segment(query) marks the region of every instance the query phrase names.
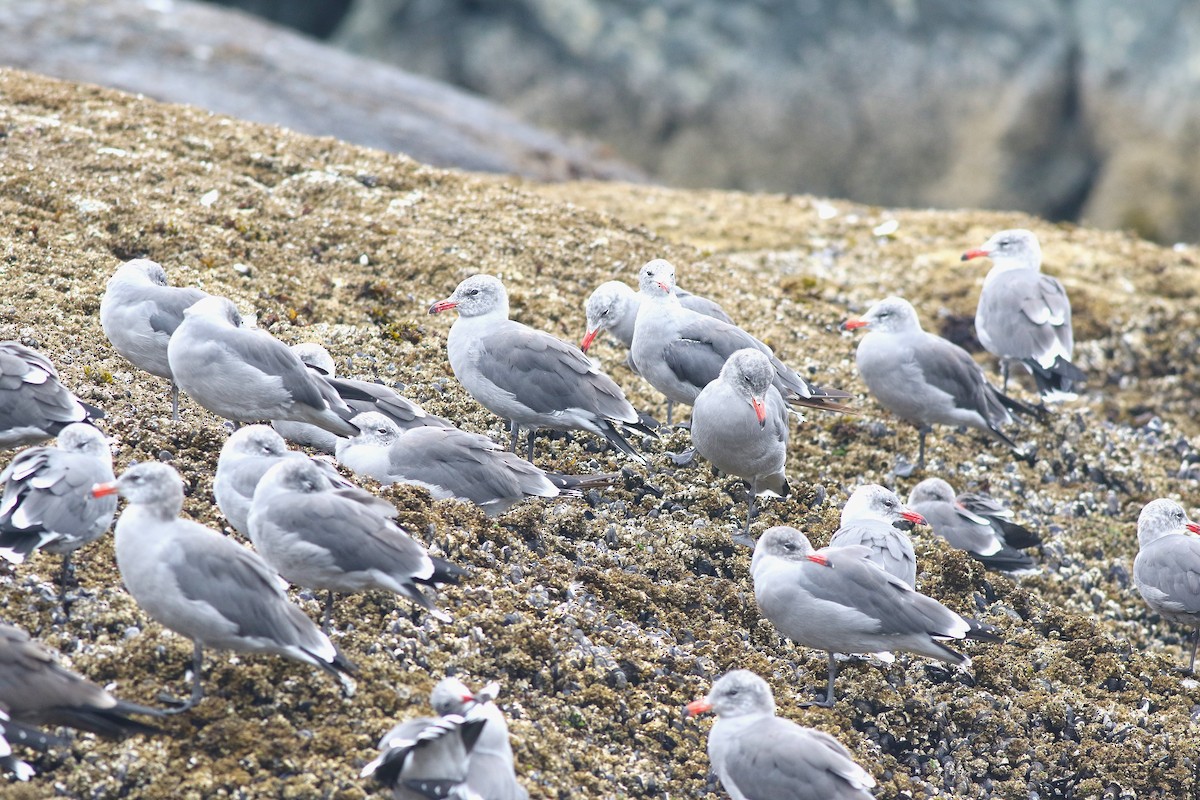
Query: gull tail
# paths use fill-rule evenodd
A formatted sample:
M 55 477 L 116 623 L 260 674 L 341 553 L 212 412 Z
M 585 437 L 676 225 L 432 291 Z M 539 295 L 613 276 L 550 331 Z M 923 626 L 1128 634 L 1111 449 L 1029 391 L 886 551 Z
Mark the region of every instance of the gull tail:
M 639 463 L 647 464 L 646 458 L 638 452 L 614 425 L 606 419 L 598 422 L 599 431 L 608 441 L 611 445 Z M 629 427 L 642 431 L 641 423 L 624 423 Z
M 571 475 L 555 473 L 546 473 L 546 476 L 554 486 L 564 493 L 578 494 L 587 489 L 609 487 L 621 477 L 618 473 L 584 475 Z
M 1073 400 L 1077 395 L 1073 387 L 1084 382 L 1087 377 L 1083 371 L 1060 355 L 1049 367 L 1045 367 L 1032 358 L 1022 360 L 1022 364 L 1029 370 L 1035 381 L 1039 393 L 1044 400 Z

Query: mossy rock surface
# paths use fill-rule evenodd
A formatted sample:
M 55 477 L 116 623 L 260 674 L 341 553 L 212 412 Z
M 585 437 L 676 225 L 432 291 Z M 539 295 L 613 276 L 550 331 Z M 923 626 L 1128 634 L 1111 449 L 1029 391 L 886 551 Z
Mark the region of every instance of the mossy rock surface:
M 1092 377 L 1084 396 L 1017 434 L 1037 455 L 1028 463 L 974 434 L 940 429 L 932 438 L 929 472 L 1004 499 L 1046 537 L 1038 574 L 1015 579 L 991 573 L 918 530 L 920 589 L 1003 630 L 1003 645 L 966 645 L 974 665 L 966 674 L 910 657 L 889 668 L 858 661 L 844 667 L 834 710 L 799 708 L 824 683 L 824 654 L 783 642 L 757 612 L 748 573 L 750 552 L 730 542 L 745 509 L 739 482 L 713 476 L 706 462 L 675 468 L 664 454 L 688 446 L 686 431 L 645 443 L 651 469 L 627 468 L 614 488 L 577 500 L 527 502 L 498 519 L 409 487 L 381 489 L 410 531 L 473 574 L 440 596 L 454 622 L 444 625 L 386 595 L 351 597 L 338 606 L 336 643 L 361 666 L 358 695 L 344 700 L 328 678 L 277 658 L 209 654 L 205 678 L 210 697 L 196 710 L 165 723 L 170 736 L 110 742 L 79 734 L 69 748 L 33 761 L 41 773 L 29 784 L 3 786 L 5 798 L 363 798 L 376 790 L 357 776 L 380 735 L 399 719 L 427 711 L 427 690 L 450 669 L 472 683 L 501 680 L 520 774 L 534 798 L 717 797 L 704 749 L 708 721 L 683 720 L 680 708 L 729 668 L 752 668 L 771 682 L 783 716 L 834 733 L 879 781 L 878 797 L 1189 797 L 1200 793 L 1200 738 L 1193 733 L 1200 685 L 1182 673 L 1187 633 L 1150 616 L 1130 581 L 1137 511 L 1149 498 L 1172 494 L 1192 503 L 1198 480 L 1199 277 L 1193 248 L 1164 249 L 1122 234 L 1051 225 L 1016 214 L 890 210 L 808 197 L 693 191 L 598 183 L 543 185 L 428 168 L 404 158 L 98 89 L 0 70 L 0 220 L 4 229 L 0 334 L 46 351 L 79 396 L 106 409 L 119 469 L 138 459 L 168 459 L 188 481 L 187 516 L 221 529 L 210 485 L 226 426 L 188 400 L 172 424 L 167 383 L 134 370 L 104 341 L 97 315 L 104 282 L 122 260 L 143 255 L 165 264 L 173 282 L 227 295 L 284 342 L 322 341 L 347 375 L 384 381 L 466 428 L 503 437 L 503 424 L 471 400 L 454 379 L 443 351 L 450 320 L 426 315 L 426 307 L 476 271 L 505 279 L 516 318 L 574 341 L 583 335 L 582 301 L 594 285 L 659 256 L 675 261 L 682 286 L 709 294 L 799 370 L 821 383 L 863 392 L 852 366 L 856 340 L 836 326 L 885 294 L 900 293 L 917 303 L 926 327 L 966 341 L 984 266 L 957 257 L 1002 227 L 1031 226 L 1075 302 L 1078 361 Z M 0 578 L 5 617 L 58 648 L 70 665 L 134 702 L 185 689 L 189 643 L 148 620 L 121 587 L 109 536 L 79 553 L 80 594 L 66 619 L 56 599 L 57 557 L 40 555 Z M 793 495 L 764 503 L 756 527 L 796 524 L 824 545 L 847 490 L 864 481 L 888 483 L 895 453 L 915 450 L 915 434 L 863 396 L 853 418 L 812 413 L 794 432 L 788 467 Z M 542 437 L 536 461 L 557 472 L 618 471 L 631 466 L 586 435 Z M 662 398 L 621 365 L 624 355 L 603 340 L 593 351 L 639 407 L 661 417 Z M 315 617 L 319 599 L 298 590 L 293 596 Z M 896 486 L 906 494 L 920 474 Z

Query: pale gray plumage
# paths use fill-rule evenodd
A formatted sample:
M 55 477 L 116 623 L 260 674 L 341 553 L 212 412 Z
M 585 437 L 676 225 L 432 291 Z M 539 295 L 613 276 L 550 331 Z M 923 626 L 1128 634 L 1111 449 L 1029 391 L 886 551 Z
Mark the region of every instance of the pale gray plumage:
M 178 387 L 174 381 L 168 358 L 168 341 L 182 320 L 186 309 L 209 295 L 196 287 L 170 287 L 165 269 L 153 260 L 138 258 L 126 262 L 109 278 L 100 306 L 100 320 L 104 333 L 117 352 L 139 369 L 171 381 L 173 418 L 178 420 Z
M 0 500 L 0 556 L 13 563 L 20 563 L 36 549 L 64 555 L 64 581 L 69 574 L 71 553 L 102 535 L 111 525 L 116 509 L 116 498 L 93 498 L 89 490 L 95 483 L 113 480 L 112 456 L 105 436 L 93 426 L 74 422 L 61 430 L 54 445 L 29 448 L 19 453 L 0 475 L 3 496 Z
M 263 330 L 244 327 L 235 305 L 224 297 L 210 296 L 187 308 L 183 321 L 171 336 L 168 348 L 169 364 L 178 386 L 200 405 L 219 416 L 239 422 L 254 422 L 266 419 L 282 419 L 311 423 L 339 435 L 353 435 L 357 430 L 347 421 L 353 414 L 326 380 L 309 370 L 287 346 Z
M 828 684 L 824 700 L 817 705 L 833 705 L 837 664 L 833 653 L 874 653 L 890 661 L 890 651 L 909 652 L 966 667 L 970 659 L 942 644 L 940 640 L 971 638 L 996 641 L 996 634 L 978 622 L 961 617 L 932 598 L 922 595 L 872 561 L 866 546 L 827 547 L 815 552 L 805 535 L 794 528 L 781 526 L 768 529 L 757 541 L 751 566 L 755 594 L 760 610 L 782 635 L 804 646 L 825 650 L 828 655 Z
M 179 517 L 183 501 L 183 482 L 173 467 L 157 462 L 144 462 L 127 469 L 115 482 L 94 487 L 95 494 L 121 493 L 129 502 L 115 528 L 116 559 L 124 584 L 144 612 L 163 626 L 194 641 L 192 696 L 180 709 L 193 707 L 202 697 L 202 648 L 206 646 L 242 652 L 272 653 L 321 668 L 340 679 L 346 694 L 353 694 L 353 681 L 347 676 L 355 667 L 340 654 L 326 635 L 287 597 L 282 580 L 256 553 L 197 523 Z
M 906 521 L 917 524 L 926 522 L 921 516 L 904 505 L 894 492 L 878 484 L 864 484 L 854 489 L 842 511 L 840 528 L 830 537 L 829 545 L 835 547 L 862 545 L 870 551 L 869 558 L 880 566 L 883 570 L 905 582 L 910 587 L 915 588 L 917 574 L 913 544 L 906 533 L 894 526 L 897 522 Z
M 1069 399 L 1075 396 L 1072 387 L 1083 380 L 1084 375 L 1071 361 L 1073 354 L 1073 335 L 1070 303 L 1061 281 L 1041 273 L 1042 253 L 1036 235 L 1029 230 L 1014 229 L 997 232 L 983 246 L 963 253 L 963 261 L 984 256 L 993 260 L 993 266 L 985 278 L 977 307 L 975 326 L 979 340 L 988 351 L 1001 359 L 1004 391 L 1007 387 L 1010 363 L 1020 364 L 1033 375 L 1040 394 L 1051 399 Z
M 487 721 L 469 755 L 467 786 L 485 800 L 527 800 L 529 794 L 517 781 L 507 723 L 503 713 L 494 702 L 499 692 L 499 684 L 492 682 L 478 692 L 473 692 L 459 679 L 447 676 L 434 687 L 430 698 L 431 704 L 437 713 L 443 716 L 457 714 L 469 720 L 481 719 Z
M 549 473 L 503 449 L 489 438 L 454 428 L 424 427 L 401 431 L 391 419 L 375 411 L 357 415 L 352 422 L 360 429 L 359 435 L 339 440 L 337 452 L 338 461 L 356 474 L 370 477 L 384 484 L 405 483 L 424 487 L 437 499 L 457 499 L 479 505 L 490 516 L 498 515 L 528 497 L 555 497 L 561 494 L 579 495 L 578 488 L 601 485 L 609 481 L 611 476 L 572 476 Z
M 291 349 L 307 366 L 325 379 L 337 392 L 342 401 L 357 414 L 375 410 L 389 417 L 402 429 L 425 426 L 440 427 L 455 427 L 448 420 L 429 414 L 418 404 L 406 398 L 384 384 L 337 377 L 335 361 L 326 349 L 318 344 L 310 342 L 292 345 Z M 331 455 L 336 451 L 338 436 L 327 430 L 307 423 L 284 420 L 273 420 L 272 425 L 285 439 L 298 445 L 309 446 Z
M 14 448 L 42 442 L 56 436 L 66 425 L 104 416 L 102 411 L 79 400 L 60 383 L 57 371 L 45 355 L 15 341 L 0 341 L 0 449 Z
M 951 546 L 966 552 L 989 568 L 1005 571 L 1029 570 L 1035 566 L 1031 557 L 1008 543 L 998 519 L 990 515 L 975 513 L 957 498 L 949 483 L 939 478 L 928 478 L 917 484 L 909 493 L 908 504 L 925 518 L 935 534 L 946 540 Z
M 600 331 L 607 331 L 628 349 L 632 344 L 637 314 L 641 304 L 641 294 L 622 281 L 607 281 L 596 288 L 589 296 L 585 303 L 585 310 L 587 330 L 581 347 L 586 352 L 591 343 Z M 731 324 L 732 320 L 719 304 L 705 297 L 688 292 L 676 286 L 675 292 L 683 308 Z
M 728 357 L 738 350 L 749 348 L 757 350 L 767 356 L 774 369 L 773 384 L 788 404 L 839 411 L 849 410 L 839 400 L 849 396 L 837 390 L 825 391 L 811 385 L 779 360 L 767 346 L 738 327 L 684 308 L 675 292 L 675 270 L 669 262 L 658 259 L 646 264 L 639 273 L 639 293 L 642 298 L 635 325 L 631 353 L 640 374 L 672 402 L 693 405 L 703 388 L 716 379 Z
M 1200 525 L 1190 520 L 1181 506 L 1173 500 L 1162 498 L 1149 502 L 1140 512 L 1137 525 L 1139 551 L 1134 561 L 1133 574 L 1134 584 L 1149 607 L 1165 619 L 1192 627 L 1195 631 L 1188 673 L 1194 672 L 1197 647 L 1200 642 L 1200 536 Z
M 255 489 L 264 474 L 282 459 L 293 459 L 311 461 L 319 467 L 332 488 L 353 487 L 352 483 L 341 476 L 333 465 L 322 459 L 311 459 L 303 453 L 289 450 L 282 436 L 269 426 L 259 424 L 242 427 L 229 436 L 221 450 L 213 483 L 214 495 L 218 506 L 233 528 L 244 536 L 250 537 L 248 518 Z
M 0 622 L 0 709 L 7 709 L 12 720 L 32 724 L 64 725 L 111 738 L 119 738 L 136 733 L 157 733 L 156 727 L 133 719 L 130 715 L 162 716 L 159 710 L 119 700 L 106 690 L 60 664 L 53 652 L 20 628 Z
M 468 720 L 456 713 L 438 718 L 420 717 L 401 723 L 386 734 L 379 743 L 380 755 L 366 765 L 360 773 L 362 777 L 372 777 L 381 784 L 392 789 L 394 800 L 484 800 L 467 785 L 469 756 L 487 722 L 483 719 Z
M 732 800 L 865 800 L 876 783 L 870 774 L 855 762 L 850 752 L 832 736 L 776 716 L 772 689 L 760 676 L 746 670 L 734 670 L 717 679 L 705 699 L 688 704 L 689 713 L 695 714 L 711 710 L 718 715 L 709 735 L 707 748 L 712 768 Z
M 875 304 L 860 318 L 847 321 L 843 327 L 849 329 L 866 328 L 868 332 L 859 342 L 856 353 L 856 365 L 863 382 L 881 405 L 901 419 L 917 425 L 919 430 L 919 466 L 923 468 L 925 437 L 933 424 L 964 425 L 989 433 L 1017 451 L 1017 444 L 1002 431 L 1001 426 L 1015 421 L 1012 411 L 1033 414 L 1033 410 L 1002 393 L 987 382 L 982 370 L 966 351 L 947 340 L 923 330 L 915 310 L 909 302 L 899 297 L 888 297 Z
M 733 352 L 725 363 L 717 379 L 708 384 L 698 395 L 693 408 L 691 434 L 697 452 L 722 472 L 742 478 L 750 484 L 747 519 L 743 535 L 748 534 L 756 496 L 759 492 L 769 492 L 782 496 L 788 493 L 785 469 L 789 431 L 787 406 L 773 383 L 775 372 L 767 356 L 755 349 L 744 349 Z
M 590 361 L 579 349 L 550 335 L 509 319 L 508 297 L 504 285 L 494 276 L 476 275 L 461 282 L 449 298 L 431 305 L 430 314 L 456 308 L 460 314 L 452 327 L 446 345 L 451 368 L 464 388 L 481 404 L 513 425 L 513 448 L 521 425 L 531 429 L 530 452 L 532 456 L 532 432 L 542 428 L 561 430 L 586 430 L 605 437 L 611 444 L 641 463 L 646 463 L 615 426 L 616 422 L 639 428 L 639 417 L 618 385 Z
M 448 622 L 448 616 L 436 611 L 431 600 L 423 594 L 416 584 L 432 585 L 452 577 L 450 564 L 430 557 L 424 548 L 394 522 L 396 511 L 392 505 L 357 487 L 332 487 L 322 470 L 308 459 L 283 459 L 266 471 L 255 490 L 248 519 L 251 541 L 266 563 L 292 584 L 330 592 L 324 628 L 328 626 L 334 592 L 353 593 L 368 590 L 386 590 L 406 597 Z

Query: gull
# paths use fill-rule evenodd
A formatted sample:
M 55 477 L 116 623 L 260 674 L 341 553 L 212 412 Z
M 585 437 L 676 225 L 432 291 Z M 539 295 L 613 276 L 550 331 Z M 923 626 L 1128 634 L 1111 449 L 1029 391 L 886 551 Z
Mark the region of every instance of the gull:
M 431 315 L 456 308 L 460 315 L 451 328 L 447 343 L 448 358 L 457 379 L 476 401 L 511 424 L 514 453 L 521 425 L 529 428 L 529 461 L 533 454 L 534 435 L 539 428 L 558 430 L 586 430 L 606 438 L 614 447 L 640 463 L 646 463 L 617 427 L 617 422 L 654 436 L 652 429 L 646 428 L 618 385 L 594 365 L 579 349 L 546 333 L 509 319 L 508 294 L 500 280 L 490 275 L 475 275 L 461 282 L 450 296 L 429 306 Z
M 172 420 L 178 420 L 179 387 L 174 380 L 168 359 L 168 341 L 183 320 L 185 309 L 210 295 L 196 287 L 170 287 L 166 272 L 160 264 L 140 257 L 126 262 L 109 278 L 100 306 L 100 321 L 105 335 L 118 353 L 139 369 L 170 381 L 172 397 Z
M 1061 281 L 1041 272 L 1042 252 L 1035 234 L 1029 230 L 1013 229 L 998 232 L 979 248 L 966 251 L 962 256 L 963 261 L 984 257 L 993 260 L 993 266 L 985 278 L 975 317 L 976 332 L 984 348 L 1001 359 L 1002 390 L 1007 391 L 1010 364 L 1019 364 L 1033 375 L 1040 396 L 1049 399 L 1074 399 L 1072 387 L 1086 379 L 1084 373 L 1072 363 L 1073 337 L 1070 302 Z

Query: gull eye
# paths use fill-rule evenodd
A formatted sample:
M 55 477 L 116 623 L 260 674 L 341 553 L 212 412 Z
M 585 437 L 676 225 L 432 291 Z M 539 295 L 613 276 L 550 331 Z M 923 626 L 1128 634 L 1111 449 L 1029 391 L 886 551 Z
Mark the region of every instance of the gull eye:
M 479 290 L 477 289 L 470 289 L 465 293 L 469 296 L 475 296 L 479 294 Z

